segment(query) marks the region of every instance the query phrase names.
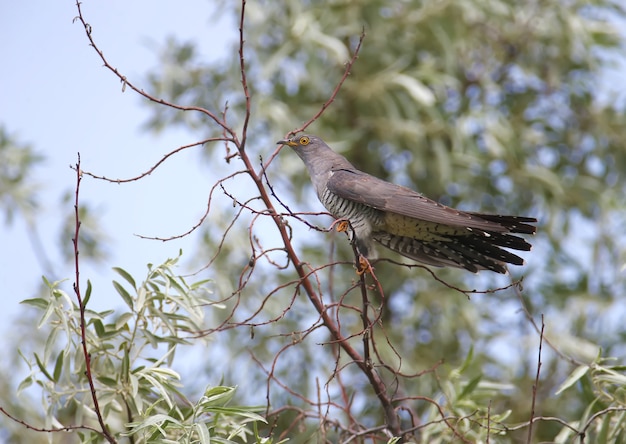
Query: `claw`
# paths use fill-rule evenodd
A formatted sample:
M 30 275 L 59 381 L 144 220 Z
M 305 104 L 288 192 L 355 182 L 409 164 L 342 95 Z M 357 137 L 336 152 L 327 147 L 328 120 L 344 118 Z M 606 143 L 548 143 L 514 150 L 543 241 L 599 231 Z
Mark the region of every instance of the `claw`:
M 338 222 L 336 226 L 336 231 L 339 232 L 347 232 L 349 227 L 349 225 L 348 221 L 342 220 Z
M 356 272 L 359 276 L 363 275 L 364 273 L 373 274 L 373 269 L 370 263 L 367 258 L 361 255 L 360 254 L 358 261 L 358 266 Z

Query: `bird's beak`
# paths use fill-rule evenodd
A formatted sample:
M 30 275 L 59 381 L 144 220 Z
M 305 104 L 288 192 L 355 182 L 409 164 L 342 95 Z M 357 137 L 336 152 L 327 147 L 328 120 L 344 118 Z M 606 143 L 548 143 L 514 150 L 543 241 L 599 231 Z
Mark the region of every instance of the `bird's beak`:
M 287 140 L 289 139 L 285 140 L 281 140 L 276 143 L 279 144 L 283 144 L 287 145 L 291 147 L 293 147 L 297 146 L 297 143 L 291 140 Z

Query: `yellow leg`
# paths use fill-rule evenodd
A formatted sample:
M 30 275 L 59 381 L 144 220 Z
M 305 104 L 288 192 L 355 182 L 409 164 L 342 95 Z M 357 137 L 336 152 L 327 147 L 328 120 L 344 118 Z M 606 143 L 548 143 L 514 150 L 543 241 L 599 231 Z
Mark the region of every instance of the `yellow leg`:
M 361 255 L 359 255 L 357 271 L 356 270 L 357 275 L 361 276 L 365 273 L 373 274 L 373 269 L 368 259 Z
M 337 222 L 336 229 L 337 232 L 347 232 L 349 225 L 348 221 L 342 220 L 341 220 Z

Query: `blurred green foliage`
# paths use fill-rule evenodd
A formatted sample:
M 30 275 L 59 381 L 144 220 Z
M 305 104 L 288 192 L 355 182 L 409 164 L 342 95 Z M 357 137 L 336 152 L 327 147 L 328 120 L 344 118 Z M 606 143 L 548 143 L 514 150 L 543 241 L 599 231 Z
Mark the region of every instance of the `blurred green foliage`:
M 366 34 L 362 50 L 344 86 L 324 114 L 306 131 L 319 135 L 364 171 L 414 188 L 446 204 L 470 210 L 537 216 L 541 224 L 525 268 L 512 270 L 514 278 L 524 275 L 524 297 L 532 314 L 546 314 L 546 336 L 558 350 L 587 364 L 596 359 L 599 344 L 605 352 L 623 356 L 623 327 L 619 320 L 624 287 L 623 271 L 626 242 L 623 230 L 626 189 L 626 134 L 623 103 L 610 83 L 601 83 L 625 44 L 617 25 L 626 15 L 622 4 L 604 1 L 511 2 L 507 1 L 376 1 L 247 2 L 244 28 L 246 69 L 252 100 L 248 154 L 268 158 L 275 141 L 314 115 L 331 95 L 362 32 Z M 436 397 L 439 378 L 447 380 L 450 371 L 467 357 L 469 346 L 474 349 L 469 378 L 482 374 L 514 387 L 497 398 L 497 412 L 511 411 L 508 421 L 528 420 L 537 363 L 538 334 L 518 310 L 519 302 L 512 290 L 467 298 L 434 281 L 429 274 L 382 262 L 375 271 L 385 290 L 385 339 L 377 343 L 413 371 L 425 370 L 443 359 L 447 364 L 435 374 L 401 381 L 401 392 Z M 162 71 L 149 76 L 153 93 L 173 102 L 222 110 L 228 102 L 228 120 L 237 128 L 245 112 L 235 38 L 228 58 L 208 65 L 198 57 L 194 42 L 179 42 L 173 37 L 161 51 Z M 582 388 L 552 396 L 572 368 L 571 363 L 550 352 L 544 358 L 538 404 L 542 415 L 576 419 L 592 401 L 583 398 Z M 291 152 L 282 152 L 267 171 L 277 196 L 294 211 L 321 211 L 301 165 Z M 303 259 L 315 266 L 336 258 L 350 261 L 352 254 L 345 238 L 310 231 L 298 221 L 288 220 Z M 316 343 L 304 340 L 296 357 L 285 354 L 272 364 L 284 383 L 307 397 L 313 396 L 300 374 L 289 373 L 294 364 L 309 369 L 310 375 L 329 374 L 320 365 Z M 229 234 L 232 250 L 226 247 L 212 266 L 220 277 L 239 267 L 252 250 L 234 240 L 246 238 L 247 224 L 239 223 Z M 180 123 L 209 135 L 220 134 L 199 115 L 182 114 L 156 106 L 149 127 L 161 128 Z M 354 271 L 348 266 L 321 273 L 320 288 L 333 302 L 351 288 Z M 253 311 L 260 296 L 286 280 L 275 269 L 249 281 L 240 300 Z M 436 270 L 449 283 L 470 289 L 498 288 L 507 282 L 492 276 L 473 276 L 458 271 Z M 299 331 L 308 328 L 314 315 L 297 296 L 291 311 L 280 323 L 285 331 Z M 377 423 L 377 403 L 361 400 L 363 407 L 353 412 L 365 423 Z M 542 422 L 535 426 L 536 440 L 553 440 L 561 426 Z M 276 338 L 267 337 L 255 353 L 261 360 L 274 356 Z M 240 4 L 222 1 L 222 13 L 235 24 L 239 18 Z M 228 188 L 242 202 L 248 194 L 246 186 L 235 181 Z M 205 151 L 211 163 L 222 162 L 223 152 L 215 144 Z M 358 330 L 359 319 L 344 312 L 343 328 Z M 222 237 L 206 233 L 206 251 L 213 251 Z M 323 229 L 329 225 L 329 219 L 310 216 L 309 220 Z M 252 231 L 267 244 L 271 236 L 253 226 Z M 289 402 L 290 396 L 274 392 L 277 403 Z M 347 300 L 358 304 L 358 293 L 348 293 Z M 289 297 L 286 289 L 274 296 Z
M 452 442 L 461 435 L 470 442 L 569 442 L 583 428 L 589 442 L 622 442 L 624 342 L 623 307 L 626 237 L 623 231 L 626 200 L 626 129 L 623 104 L 610 82 L 601 84 L 625 44 L 617 24 L 626 18 L 625 6 L 611 0 L 522 2 L 490 0 L 320 1 L 287 2 L 267 1 L 247 2 L 244 28 L 246 73 L 251 93 L 251 114 L 247 150 L 250 159 L 267 159 L 275 148 L 275 141 L 313 116 L 330 97 L 362 32 L 366 34 L 362 50 L 345 84 L 323 115 L 307 130 L 320 136 L 364 171 L 413 188 L 444 203 L 468 210 L 537 216 L 541 223 L 525 268 L 511 270 L 515 279 L 524 276 L 522 300 L 537 323 L 543 314 L 545 333 L 539 384 L 536 388 L 539 335 L 520 310 L 521 300 L 512 289 L 466 295 L 452 287 L 483 291 L 507 286 L 507 278 L 452 270 L 435 270 L 447 287 L 425 271 L 382 262 L 375 267 L 385 295 L 370 291 L 370 302 L 382 310 L 382 326 L 372 333 L 381 374 L 394 396 L 403 427 L 419 442 Z M 362 373 L 336 348 L 301 289 L 253 184 L 241 173 L 216 188 L 195 264 L 208 263 L 225 310 L 214 314 L 206 328 L 217 345 L 206 351 L 204 377 L 240 386 L 237 395 L 241 404 L 269 403 L 273 410 L 271 432 L 294 442 L 355 440 L 368 429 L 382 439 L 382 410 Z M 195 42 L 179 42 L 174 35 L 160 51 L 162 68 L 147 75 L 150 93 L 171 102 L 226 112 L 228 123 L 240 131 L 246 111 L 235 36 L 227 57 L 213 64 L 201 60 Z M 314 274 L 317 288 L 354 347 L 360 347 L 362 326 L 357 307 L 361 302 L 348 243 L 343 235 L 324 231 L 332 220 L 325 216 L 301 216 L 322 231 L 314 231 L 297 218 L 284 215 L 300 258 L 313 268 L 338 261 Z M 285 149 L 266 170 L 277 207 L 296 212 L 321 212 L 299 159 Z M 159 132 L 180 124 L 202 137 L 222 134 L 204 116 L 152 104 L 147 127 Z M 206 149 L 207 171 L 219 179 L 243 167 L 237 158 L 225 163 L 223 144 L 208 144 Z M 238 24 L 241 4 L 225 0 L 219 4 L 223 19 Z M 535 416 L 558 418 L 534 422 L 532 438 L 528 438 L 533 399 Z

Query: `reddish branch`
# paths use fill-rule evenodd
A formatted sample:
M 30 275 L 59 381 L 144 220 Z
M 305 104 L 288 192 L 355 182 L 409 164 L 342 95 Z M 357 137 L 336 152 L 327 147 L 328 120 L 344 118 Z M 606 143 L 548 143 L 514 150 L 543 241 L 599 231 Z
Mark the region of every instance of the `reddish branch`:
M 92 427 L 84 425 L 76 426 L 68 426 L 56 428 L 44 428 L 36 427 L 14 416 L 2 407 L 0 407 L 0 412 L 13 421 L 20 424 L 26 428 L 37 432 L 50 433 L 64 432 L 68 432 L 78 430 L 88 430 L 99 434 L 103 434 L 100 431 Z
M 394 400 L 379 372 L 379 367 L 372 362 L 371 345 L 373 354 L 380 363 L 384 362 L 376 349 L 372 336 L 372 328 L 379 320 L 379 313 L 374 320 L 369 319 L 365 280 L 361 280 L 359 284 L 364 295 L 361 311 L 363 322 L 363 338 L 364 356 L 348 343 L 350 338 L 342 334 L 339 318 L 333 319 L 332 313 L 344 306 L 341 304 L 329 306 L 322 301 L 319 281 L 316 286 L 312 280 L 319 269 L 311 269 L 300 260 L 291 242 L 291 231 L 282 214 L 277 211 L 272 200 L 273 192 L 270 185 L 264 183 L 265 171 L 279 151 L 279 146 L 257 171 L 251 161 L 246 151 L 248 125 L 251 115 L 251 96 L 246 74 L 244 29 L 246 0 L 242 0 L 239 27 L 239 47 L 238 51 L 242 88 L 245 99 L 245 113 L 240 138 L 226 120 L 226 106 L 221 116 L 200 107 L 178 105 L 153 96 L 138 88 L 109 63 L 93 40 L 91 27 L 83 18 L 80 1 L 76 3 L 78 11 L 77 20 L 83 25 L 87 38 L 106 68 L 115 74 L 123 84 L 150 101 L 182 111 L 196 111 L 206 115 L 221 128 L 223 137 L 209 139 L 179 148 L 166 156 L 146 172 L 134 178 L 123 180 L 111 180 L 101 176 L 91 175 L 96 178 L 118 182 L 136 180 L 151 173 L 173 154 L 190 147 L 220 140 L 227 144 L 227 162 L 236 155 L 228 152 L 228 142 L 232 143 L 237 149 L 237 153 L 244 165 L 245 169 L 217 182 L 211 190 L 205 214 L 198 223 L 190 230 L 185 235 L 196 229 L 204 221 L 210 210 L 213 193 L 218 187 L 222 187 L 224 181 L 242 173 L 247 174 L 253 182 L 265 207 L 262 211 L 251 211 L 254 215 L 269 215 L 275 223 L 290 264 L 294 267 L 298 275 L 298 280 L 291 283 L 296 285 L 293 302 L 299 288 L 303 289 L 319 316 L 317 323 L 303 334 L 307 335 L 322 324 L 328 330 L 331 336 L 330 344 L 336 344 L 355 363 L 367 378 L 385 413 L 386 427 L 391 434 L 400 437 L 403 432 L 394 405 Z M 75 290 L 81 306 L 81 319 L 83 330 L 83 346 L 87 367 L 86 371 L 99 420 L 107 439 L 113 440 L 105 426 L 100 413 L 89 367 L 89 360 L 84 333 L 84 307 L 80 299 L 80 293 L 78 285 L 78 203 L 76 203 L 77 225 L 75 240 L 76 262 L 76 283 Z M 302 131 L 319 118 L 334 101 L 357 59 L 365 35 L 363 31 L 342 76 L 329 98 L 315 115 L 291 134 Z M 249 268 L 242 272 L 240 286 L 244 287 L 253 272 L 254 262 L 260 257 L 266 255 L 265 249 L 263 253 L 255 254 Z M 373 274 L 374 284 L 382 297 L 382 287 Z M 239 208 L 251 210 L 248 201 Z M 225 323 L 219 328 L 228 328 L 232 326 Z M 454 426 L 446 421 L 455 434 Z M 398 377 L 397 370 L 389 369 Z M 253 252 L 255 243 L 251 237 Z M 236 291 L 236 306 L 239 297 Z M 241 212 L 238 212 L 233 224 Z M 349 410 L 349 402 L 345 401 Z M 328 264 L 323 267 L 335 265 Z
M 384 409 L 389 429 L 395 436 L 401 436 L 401 429 L 390 397 L 383 381 L 372 365 L 365 360 L 348 342 L 343 336 L 338 326 L 330 316 L 318 293 L 312 285 L 307 271 L 294 250 L 288 230 L 281 214 L 277 212 L 263 182 L 263 171 L 278 151 L 266 162 L 261 171 L 257 173 L 245 150 L 249 118 L 251 113 L 250 96 L 245 67 L 244 43 L 245 0 L 243 0 L 239 26 L 239 57 L 242 87 L 246 100 L 246 112 L 240 140 L 231 127 L 227 125 L 224 111 L 221 118 L 210 111 L 199 107 L 177 105 L 155 97 L 138 88 L 110 64 L 93 40 L 91 27 L 84 19 L 80 4 L 77 0 L 78 15 L 77 19 L 84 27 L 88 40 L 102 61 L 105 67 L 111 71 L 127 86 L 148 100 L 182 111 L 197 111 L 206 115 L 222 128 L 227 137 L 222 138 L 231 142 L 236 146 L 247 173 L 253 181 L 269 214 L 275 223 L 283 242 L 285 251 L 299 276 L 301 285 L 332 337 L 358 366 L 367 377 Z M 352 66 L 356 60 L 364 38 L 363 32 L 353 55 L 347 65 L 343 75 L 332 94 L 315 116 L 314 116 L 300 128 L 301 131 L 322 115 L 322 114 L 334 100 L 350 72 Z M 97 406 L 95 391 L 92 385 L 92 395 Z M 89 379 L 91 384 L 89 365 L 87 365 Z M 89 358 L 85 347 L 87 363 Z M 153 172 L 153 168 L 144 174 Z
M 269 321 L 253 324 L 252 319 L 262 310 L 263 305 L 242 323 L 228 324 L 238 304 L 238 299 L 231 315 L 218 329 L 230 328 L 241 325 L 261 325 L 279 320 L 292 305 L 301 288 L 320 316 L 309 329 L 299 334 L 300 341 L 321 326 L 328 330 L 332 338 L 327 342 L 334 348 L 336 367 L 333 376 L 341 387 L 343 407 L 331 402 L 326 405 L 341 408 L 350 419 L 350 426 L 346 428 L 336 421 L 329 421 L 322 412 L 318 386 L 318 403 L 314 402 L 293 391 L 276 379 L 273 373 L 278 358 L 286 349 L 300 342 L 296 340 L 277 353 L 270 370 L 265 369 L 261 362 L 256 361 L 268 376 L 268 398 L 270 380 L 274 380 L 289 393 L 318 408 L 317 417 L 350 434 L 351 440 L 381 432 L 385 428 L 395 436 L 420 430 L 430 424 L 444 421 L 459 440 L 468 441 L 456 431 L 453 422 L 463 419 L 474 421 L 470 416 L 463 418 L 446 417 L 442 407 L 433 399 L 415 396 L 403 398 L 390 393 L 379 372 L 379 368 L 388 368 L 396 378 L 416 376 L 402 374 L 398 370 L 386 367 L 372 338 L 374 325 L 379 324 L 379 312 L 373 320 L 368 313 L 370 306 L 364 277 L 341 296 L 338 302 L 327 304 L 322 300 L 320 280 L 313 282 L 320 270 L 338 263 L 329 263 L 317 268 L 310 267 L 298 258 L 291 241 L 291 231 L 284 219 L 285 214 L 277 212 L 272 196 L 287 210 L 289 216 L 301 219 L 279 200 L 264 173 L 282 147 L 277 147 L 256 171 L 246 151 L 247 134 L 251 113 L 251 96 L 246 73 L 244 32 L 246 0 L 242 0 L 239 24 L 239 48 L 238 52 L 242 90 L 245 97 L 245 114 L 240 137 L 226 121 L 227 105 L 219 115 L 200 107 L 178 105 L 153 96 L 138 88 L 109 63 L 92 38 L 92 27 L 84 20 L 80 1 L 75 2 L 79 13 L 76 18 L 83 26 L 89 41 L 106 68 L 115 74 L 124 85 L 150 101 L 178 110 L 200 112 L 221 128 L 222 136 L 183 146 L 169 153 L 147 171 L 131 179 L 111 179 L 80 171 L 80 158 L 76 166 L 77 178 L 75 208 L 76 227 L 73 240 L 75 257 L 75 279 L 74 288 L 80 308 L 82 345 L 86 368 L 85 372 L 102 432 L 88 427 L 71 427 L 49 430 L 35 428 L 13 417 L 0 407 L 0 412 L 29 428 L 40 431 L 57 431 L 81 428 L 101 432 L 110 443 L 116 442 L 106 427 L 99 407 L 90 366 L 91 358 L 87 349 L 85 311 L 85 305 L 80 291 L 79 280 L 78 242 L 80 225 L 78 199 L 80 181 L 83 174 L 117 183 L 137 180 L 150 174 L 170 157 L 185 149 L 211 142 L 224 141 L 227 149 L 226 161 L 230 161 L 238 154 L 245 168 L 217 182 L 211 190 L 205 214 L 193 228 L 179 237 L 189 234 L 203 223 L 210 210 L 213 193 L 218 187 L 241 207 L 225 233 L 216 255 L 220 253 L 222 245 L 230 229 L 245 209 L 255 215 L 251 225 L 250 243 L 253 253 L 249 266 L 242 271 L 238 290 L 233 294 L 237 299 L 254 272 L 254 262 L 265 256 L 269 262 L 268 252 L 252 234 L 252 226 L 259 216 L 267 215 L 272 218 L 282 239 L 282 250 L 286 252 L 288 260 L 286 265 L 273 264 L 279 269 L 291 264 L 298 274 L 298 279 L 279 286 L 267 295 L 263 303 L 282 288 L 294 285 L 294 292 L 290 305 L 281 315 Z M 339 359 L 341 351 L 347 354 L 367 378 L 385 413 L 387 425 L 364 430 L 350 414 L 351 400 L 340 377 Z M 592 415 L 580 431 L 558 418 L 535 416 L 535 403 L 541 364 L 541 346 L 544 341 L 564 358 L 575 361 L 562 355 L 543 335 L 544 325 L 539 329 L 522 300 L 517 281 L 514 284 L 526 315 L 540 334 L 540 342 L 537 374 L 533 391 L 533 403 L 530 422 L 511 428 L 497 424 L 503 431 L 511 431 L 527 426 L 529 443 L 532 432 L 532 424 L 537 421 L 556 421 L 576 432 L 581 437 L 596 419 L 611 412 L 624 410 L 620 408 L 609 408 Z M 418 419 L 410 412 L 413 426 L 402 431 L 394 405 L 409 400 L 422 400 L 434 404 L 442 419 L 417 425 Z M 226 181 L 244 173 L 250 177 L 259 193 L 254 199 L 261 199 L 265 208 L 259 211 L 251 207 L 251 201 L 240 202 L 228 193 L 222 184 Z M 350 345 L 349 340 L 355 335 L 347 336 L 342 335 L 339 314 L 340 308 L 353 310 L 361 315 L 364 329 L 358 333 L 363 336 L 363 355 Z M 321 116 L 334 101 L 356 62 L 365 36 L 363 32 L 341 78 L 330 96 L 317 113 L 299 128 L 288 134 L 294 134 L 304 130 Z M 346 306 L 342 298 L 357 286 L 362 290 L 362 308 Z M 466 295 L 484 291 L 466 290 L 452 286 L 440 279 L 427 268 L 417 265 L 398 264 L 404 266 L 425 268 L 439 282 Z M 383 298 L 382 286 L 372 273 L 375 288 Z M 308 412 L 299 411 L 302 419 L 313 416 Z M 229 142 L 237 148 L 237 153 L 230 153 Z M 488 431 L 493 427 L 488 415 Z M 373 356 L 382 364 L 375 365 Z M 283 408 L 297 410 L 292 406 Z
M 242 130 L 241 140 L 238 146 L 239 152 L 243 155 L 245 148 L 247 137 L 247 132 L 249 121 L 251 114 L 251 99 L 247 82 L 244 52 L 244 25 L 246 0 L 241 0 L 241 9 L 239 27 L 239 55 L 241 79 L 242 87 L 245 99 L 246 110 Z
M 295 134 L 303 131 L 320 117 L 325 111 L 334 101 L 345 81 L 349 75 L 353 66 L 356 61 L 366 34 L 364 30 L 363 30 L 356 46 L 352 57 L 348 62 L 344 71 L 344 73 L 327 101 L 323 104 L 319 111 L 299 128 L 289 132 L 287 136 Z M 261 169 L 261 174 L 263 174 L 267 168 L 282 148 L 282 145 L 277 147 L 263 165 Z M 243 45 L 243 39 L 240 44 Z
M 533 419 L 535 415 L 535 410 L 538 387 L 539 386 L 540 370 L 542 365 L 541 358 L 543 338 L 545 325 L 543 314 L 541 317 L 541 326 L 540 339 L 538 351 L 537 371 L 536 372 L 535 382 L 532 388 L 532 399 L 530 419 L 529 423 L 527 439 L 527 443 L 531 443 L 533 424 Z
M 99 175 L 86 171 L 83 172 L 83 174 L 97 179 L 120 184 L 139 180 L 151 174 L 163 163 L 172 156 L 186 149 L 206 144 L 206 143 L 218 141 L 232 142 L 234 140 L 221 137 L 214 137 L 212 138 L 208 138 L 201 141 L 181 146 L 165 155 L 157 162 L 151 166 L 148 170 L 133 177 L 125 179 L 113 179 L 105 176 Z
M 543 343 L 547 344 L 560 358 L 571 363 L 571 364 L 576 366 L 585 365 L 585 363 L 579 361 L 573 357 L 566 355 L 555 346 L 547 337 L 543 335 L 543 322 L 541 328 L 538 326 L 526 303 L 522 294 L 520 285 L 515 285 L 513 288 L 519 301 L 522 308 L 524 314 L 526 318 L 533 327 L 538 334 L 540 334 Z
M 341 347 L 359 367 L 368 379 L 383 408 L 388 428 L 394 436 L 401 436 L 402 432 L 391 398 L 387 395 L 387 389 L 381 377 L 364 357 L 359 354 L 355 348 L 350 345 L 328 313 L 319 295 L 312 286 L 303 265 L 293 247 L 283 219 L 275 209 L 266 188 L 263 183 L 263 176 L 258 174 L 243 148 L 239 145 L 239 153 L 248 173 L 254 182 L 268 211 L 275 223 L 283 242 L 285 250 L 298 274 L 301 280 L 301 284 L 314 307 L 321 317 L 325 326 Z M 356 60 L 365 34 L 362 34 L 357 47 L 341 79 L 330 98 L 312 120 L 303 125 L 302 130 L 315 119 L 319 118 L 328 106 L 335 98 L 348 75 L 353 64 Z M 244 66 L 243 55 L 244 40 L 242 31 L 240 37 L 240 63 L 243 71 Z M 247 94 L 248 89 L 245 75 L 242 74 L 243 91 Z M 243 8 L 246 2 L 242 0 L 242 11 L 240 29 L 243 29 L 244 19 Z M 247 107 L 246 115 L 251 111 Z M 241 140 L 245 140 L 245 133 Z
M 79 270 L 79 232 L 81 223 L 79 212 L 79 192 L 82 173 L 80 166 L 80 154 L 78 154 L 78 159 L 75 168 L 77 177 L 75 193 L 74 214 L 75 212 L 75 229 L 74 236 L 72 240 L 74 250 L 75 272 L 75 280 L 73 287 L 79 305 L 80 317 L 81 339 L 83 353 L 85 361 L 85 373 L 90 389 L 92 400 L 94 404 L 94 409 L 104 437 L 111 443 L 116 443 L 116 440 L 109 431 L 104 421 L 99 405 L 95 387 L 91 370 L 91 355 L 88 350 L 87 346 L 86 329 L 87 323 L 85 317 L 86 304 L 82 297 L 80 289 Z
M 217 115 L 210 111 L 200 107 L 192 106 L 184 106 L 172 103 L 153 96 L 147 93 L 143 90 L 137 87 L 132 83 L 114 67 L 109 64 L 102 51 L 96 45 L 92 37 L 92 27 L 85 20 L 82 13 L 80 0 L 76 0 L 76 4 L 78 11 L 78 15 L 74 20 L 78 20 L 83 26 L 90 44 L 94 49 L 102 61 L 105 67 L 115 74 L 123 84 L 123 88 L 128 87 L 145 98 L 153 102 L 182 111 L 196 111 L 206 115 L 219 126 L 234 140 L 238 140 L 236 134 L 232 128 L 227 125 L 225 119 L 220 119 Z
M 289 133 L 289 135 L 303 131 L 310 125 L 318 119 L 333 102 L 338 94 L 343 84 L 351 72 L 352 67 L 356 61 L 366 34 L 363 28 L 358 42 L 355 48 L 352 58 L 348 62 L 344 71 L 344 73 L 327 101 L 322 105 L 321 109 L 298 129 Z

